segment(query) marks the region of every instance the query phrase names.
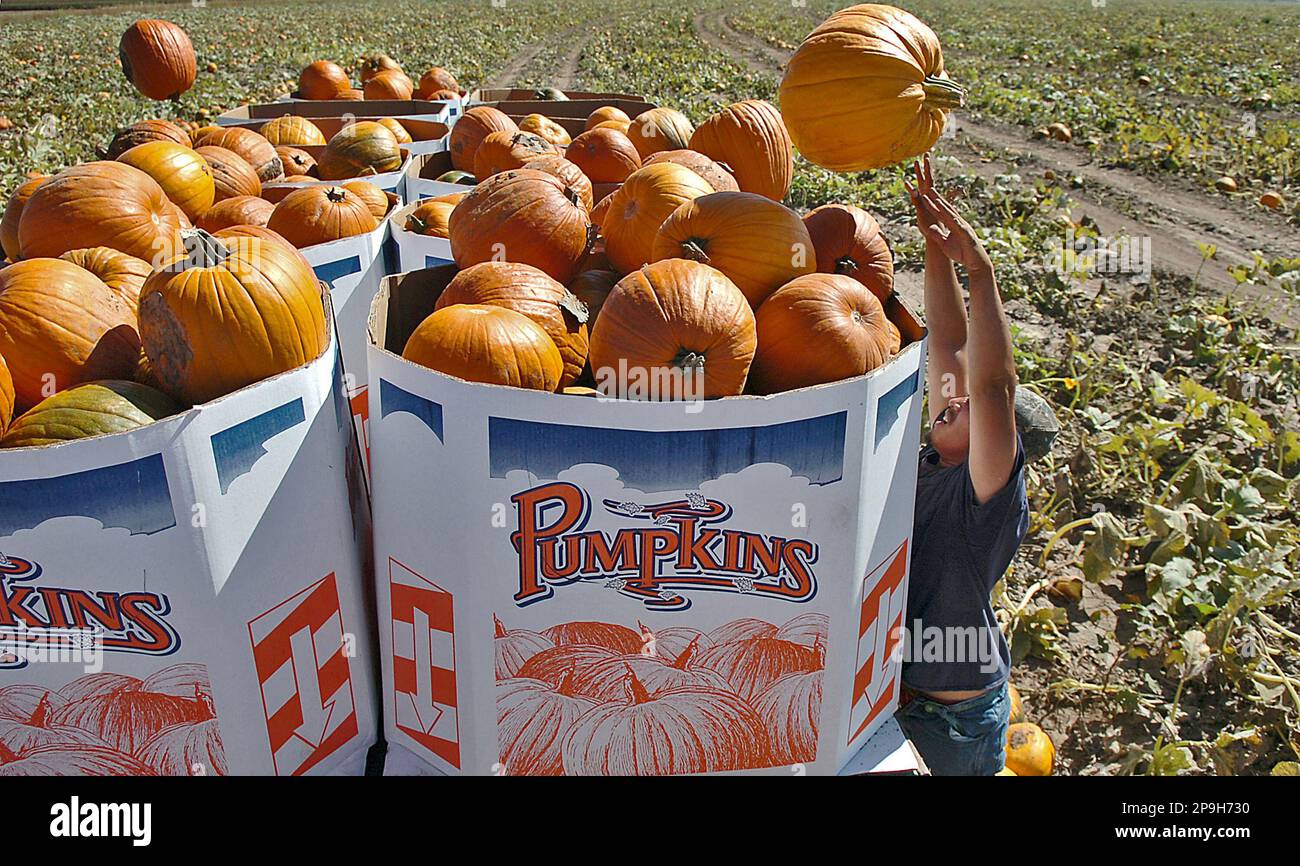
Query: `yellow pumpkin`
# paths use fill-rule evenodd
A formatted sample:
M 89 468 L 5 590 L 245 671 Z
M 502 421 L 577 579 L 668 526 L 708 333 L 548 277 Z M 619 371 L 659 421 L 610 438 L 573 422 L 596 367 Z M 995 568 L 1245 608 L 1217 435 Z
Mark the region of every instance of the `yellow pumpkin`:
M 714 191 L 707 181 L 689 169 L 673 163 L 663 163 L 644 167 L 633 172 L 614 194 L 600 229 L 606 241 L 606 256 L 620 273 L 629 273 L 652 260 L 654 243 L 659 227 L 681 204 Z
M 327 141 L 320 129 L 310 119 L 296 115 L 286 114 L 269 121 L 262 126 L 260 133 L 272 144 L 278 146 L 324 145 Z
M 1052 774 L 1055 755 L 1055 748 L 1049 736 L 1038 726 L 1032 723 L 1020 722 L 1009 726 L 1007 734 L 1006 759 L 1005 766 L 1019 776 L 1048 776 Z
M 682 113 L 670 108 L 659 107 L 642 112 L 628 125 L 627 136 L 633 143 L 643 160 L 658 152 L 687 149 L 695 129 L 689 119 Z
M 571 142 L 571 136 L 560 124 L 543 115 L 534 113 L 523 118 L 518 125 L 520 130 L 532 133 L 559 147 L 567 147 Z
M 733 173 L 741 190 L 762 195 L 775 201 L 782 201 L 789 190 L 793 177 L 793 147 L 781 114 L 770 104 L 761 100 L 746 100 L 730 105 L 707 119 L 692 135 L 688 147 L 726 165 Z
M 212 205 L 215 199 L 215 183 L 212 169 L 202 155 L 192 148 L 166 141 L 152 141 L 131 148 L 118 157 L 118 161 L 145 172 L 159 184 L 170 201 L 180 207 L 190 221 L 194 221 Z

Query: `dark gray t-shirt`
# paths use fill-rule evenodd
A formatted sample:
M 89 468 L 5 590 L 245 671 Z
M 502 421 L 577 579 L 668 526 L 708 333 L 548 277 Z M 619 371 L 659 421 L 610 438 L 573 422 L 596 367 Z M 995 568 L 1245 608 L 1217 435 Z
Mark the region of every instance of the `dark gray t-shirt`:
M 949 468 L 939 465 L 937 452 L 927 446 L 921 454 L 917 488 L 912 556 L 907 605 L 908 650 L 903 669 L 904 681 L 910 689 L 925 692 L 991 689 L 1009 678 L 1010 652 L 995 619 L 990 596 L 993 588 L 1005 572 L 1028 528 L 1028 506 L 1024 474 L 1025 454 L 1018 437 L 1016 461 L 1007 485 L 984 504 L 977 504 L 966 462 Z

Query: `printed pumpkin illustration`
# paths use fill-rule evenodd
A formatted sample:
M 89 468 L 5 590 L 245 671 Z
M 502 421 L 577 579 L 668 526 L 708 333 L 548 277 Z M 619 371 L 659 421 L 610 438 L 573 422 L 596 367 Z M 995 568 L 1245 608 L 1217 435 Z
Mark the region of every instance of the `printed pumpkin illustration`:
M 563 774 L 562 751 L 563 737 L 579 718 L 597 706 L 597 702 L 575 693 L 573 682 L 573 667 L 557 686 L 542 680 L 522 678 L 504 679 L 497 683 L 496 701 L 500 759 L 505 775 L 534 775 L 557 776 Z
M 757 637 L 722 643 L 704 652 L 699 663 L 722 674 L 738 694 L 748 700 L 759 694 L 779 678 L 791 673 L 814 670 L 819 666 L 817 658 L 811 648 L 773 637 Z
M 495 674 L 498 681 L 515 677 L 525 662 L 538 653 L 554 646 L 551 640 L 535 632 L 524 630 L 508 631 L 500 619 L 494 615 L 495 635 L 494 645 L 495 657 Z
M 642 638 L 635 630 L 622 625 L 600 622 L 571 622 L 553 626 L 542 633 L 558 646 L 573 644 L 586 644 L 604 647 L 616 652 L 633 655 L 641 650 Z
M 593 662 L 572 678 L 575 693 L 591 697 L 604 703 L 617 700 L 623 695 L 625 672 L 630 669 L 650 694 L 677 688 L 690 687 L 711 688 L 729 691 L 730 687 L 726 679 L 709 669 L 697 665 L 699 637 L 673 659 L 647 655 L 633 655 L 610 658 Z
M 783 764 L 809 763 L 816 760 L 822 699 L 824 652 L 819 637 L 812 648 L 818 659 L 818 669 L 788 674 L 775 681 L 752 701 L 769 735 L 774 756 Z

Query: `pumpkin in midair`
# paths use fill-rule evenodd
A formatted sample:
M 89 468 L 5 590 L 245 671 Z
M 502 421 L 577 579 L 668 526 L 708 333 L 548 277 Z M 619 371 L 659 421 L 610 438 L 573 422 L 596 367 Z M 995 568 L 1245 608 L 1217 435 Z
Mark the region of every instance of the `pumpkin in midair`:
M 323 145 L 327 143 L 327 139 L 316 124 L 309 119 L 298 115 L 286 114 L 265 122 L 258 132 L 274 146 L 302 146 Z
M 643 161 L 643 167 L 668 162 L 676 163 L 690 169 L 703 178 L 718 192 L 731 191 L 739 191 L 739 187 L 733 175 L 719 164 L 703 154 L 687 149 L 656 152 Z
M 454 168 L 466 172 L 473 172 L 475 156 L 482 141 L 491 133 L 499 131 L 518 132 L 518 127 L 512 119 L 494 107 L 481 105 L 466 110 L 453 127 L 448 142 L 448 147 Z
M 596 702 L 573 692 L 572 669 L 568 677 L 555 686 L 542 680 L 515 678 L 499 680 L 496 686 L 497 727 L 501 770 L 507 776 L 558 776 L 564 773 L 561 748 L 565 734 L 579 718 L 596 706 Z
M 728 106 L 710 117 L 696 129 L 689 142 L 689 147 L 727 166 L 734 175 L 741 190 L 761 195 L 778 202 L 785 198 L 793 179 L 793 147 L 780 112 L 771 104 L 761 100 L 745 100 Z
M 154 19 L 138 20 L 124 32 L 119 43 L 119 56 L 125 77 L 144 95 L 154 100 L 175 99 L 192 87 L 196 76 L 196 59 L 192 43 L 183 29 L 171 22 Z
M 107 247 L 92 247 L 68 251 L 59 257 L 63 260 L 70 262 L 94 274 L 119 296 L 131 311 L 137 310 L 140 290 L 153 268 L 146 261 Z
M 468 381 L 553 392 L 558 388 L 563 369 L 560 353 L 544 329 L 522 314 L 499 306 L 459 304 L 436 310 L 419 325 L 409 339 L 403 353 L 405 360 Z
M 115 159 L 123 153 L 138 145 L 153 141 L 167 141 L 187 147 L 191 146 L 191 139 L 188 133 L 178 125 L 167 120 L 150 119 L 140 121 L 122 129 L 114 137 L 107 148 L 106 155 L 108 159 Z
M 158 268 L 145 283 L 140 300 L 140 335 L 153 372 L 168 393 L 189 404 L 203 403 L 310 362 L 320 356 L 328 344 L 325 311 L 316 277 L 301 255 L 286 244 L 255 237 L 222 239 L 198 229 L 185 233 L 185 253 Z
M 37 447 L 130 431 L 177 413 L 182 408 L 169 397 L 153 388 L 131 381 L 104 380 L 71 386 L 47 398 L 14 420 L 0 442 L 0 448 Z
M 566 158 L 580 168 L 593 183 L 622 183 L 630 174 L 641 166 L 641 156 L 627 135 L 616 130 L 604 128 L 586 131 L 573 140 L 565 151 Z
M 347 125 L 332 137 L 318 158 L 317 171 L 322 180 L 341 180 L 394 171 L 402 165 L 403 159 L 399 144 L 390 130 L 375 121 L 358 121 Z
M 669 259 L 646 265 L 621 280 L 607 298 L 591 340 L 590 365 L 602 393 L 640 399 L 675 400 L 734 396 L 742 393 L 756 346 L 753 314 L 744 295 L 725 275 L 712 267 L 681 259 Z M 662 390 L 648 394 L 634 381 L 619 381 L 620 371 L 651 371 Z
M 795 278 L 763 301 L 756 314 L 759 348 L 751 373 L 753 385 L 759 393 L 774 393 L 838 381 L 870 372 L 890 359 L 892 338 L 881 302 L 864 285 L 844 275 L 818 273 Z
M 674 109 L 662 107 L 656 107 L 643 112 L 631 121 L 626 135 L 636 148 L 643 160 L 658 152 L 687 149 L 695 129 L 689 119 L 682 113 Z
M 454 277 L 439 296 L 435 310 L 458 304 L 481 304 L 503 307 L 525 315 L 543 328 L 559 350 L 564 366 L 559 387 L 568 387 L 581 376 L 587 356 L 589 338 L 586 308 L 566 287 L 533 266 L 518 263 L 491 261 L 474 265 L 463 270 Z
M 818 272 L 846 275 L 862 283 L 883 303 L 893 294 L 894 270 L 891 250 L 876 220 L 865 210 L 850 205 L 828 204 L 814 209 L 803 218 L 815 250 Z
M 268 228 L 276 232 L 300 249 L 340 239 L 370 233 L 379 225 L 366 202 L 354 193 L 340 186 L 313 185 L 292 191 L 276 205 L 267 224 Z
M 311 100 L 327 100 L 347 98 L 352 86 L 347 74 L 340 66 L 330 61 L 314 61 L 300 72 L 298 92 L 301 98 Z
M 539 157 L 556 154 L 554 146 L 541 137 L 521 130 L 517 132 L 497 131 L 485 137 L 478 147 L 474 160 L 474 175 L 481 181 L 503 171 L 520 168 L 530 161 Z
M 653 260 L 653 248 L 659 227 L 680 205 L 714 191 L 707 181 L 689 169 L 672 162 L 640 168 L 633 172 L 615 192 L 600 226 L 608 259 L 617 270 L 627 274 Z
M 794 144 L 808 161 L 834 171 L 852 172 L 875 169 L 907 160 L 928 151 L 942 135 L 948 113 L 963 103 L 963 89 L 947 78 L 940 43 L 932 30 L 909 12 L 883 4 L 862 4 L 835 12 L 807 36 L 788 62 L 780 88 L 780 106 Z
M 159 184 L 168 198 L 182 210 L 191 223 L 212 205 L 215 197 L 215 185 L 212 169 L 203 155 L 191 147 L 163 141 L 153 141 L 136 146 L 117 157 L 119 161 L 145 172 Z

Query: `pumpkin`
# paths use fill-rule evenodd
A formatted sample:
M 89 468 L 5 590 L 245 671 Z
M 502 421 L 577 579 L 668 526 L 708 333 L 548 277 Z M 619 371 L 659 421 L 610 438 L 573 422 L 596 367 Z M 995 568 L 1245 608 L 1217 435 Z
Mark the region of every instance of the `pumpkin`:
M 195 229 L 185 236 L 187 253 L 154 270 L 141 292 L 140 323 L 142 341 L 152 370 L 167 392 L 189 404 L 204 403 L 318 358 L 327 346 L 325 311 L 316 277 L 301 255 L 283 243 L 254 237 L 225 240 Z
M 758 393 L 773 393 L 842 380 L 865 374 L 889 360 L 893 339 L 881 302 L 863 285 L 844 275 L 817 273 L 796 278 L 769 296 L 757 310 L 756 324 L 760 348 L 752 369 L 752 381 Z
M 1237 192 L 1238 188 L 1238 184 L 1233 177 L 1225 175 L 1217 179 L 1214 184 L 1216 190 L 1223 193 L 1228 194 Z
M 385 117 L 376 121 L 392 132 L 399 144 L 411 144 L 414 140 L 409 131 L 397 120 L 391 117 Z
M 47 176 L 39 175 L 28 179 L 18 186 L 8 200 L 0 224 L 0 247 L 7 258 L 12 261 L 17 261 L 20 257 L 18 230 L 22 212 L 27 202 L 38 187 L 48 180 Z
M 68 701 L 62 695 L 45 687 L 25 684 L 16 684 L 0 688 L 0 718 L 16 721 L 25 721 L 30 719 L 43 702 L 52 710 Z
M 51 724 L 49 716 L 54 706 L 50 692 L 45 692 L 25 719 L 0 718 L 0 745 L 15 753 L 55 744 L 80 744 L 102 747 L 108 745 L 94 734 L 77 727 Z
M 493 617 L 495 633 L 494 639 L 495 673 L 497 680 L 501 680 L 515 677 L 522 666 L 531 658 L 541 652 L 554 646 L 552 642 L 541 634 L 523 629 L 507 630 L 501 620 L 494 613 Z
M 206 666 L 195 663 L 178 663 L 159 670 L 144 679 L 140 687 L 147 691 L 184 697 L 192 697 L 198 694 L 210 695 L 211 688 Z
M 110 747 L 79 744 L 54 743 L 15 753 L 0 745 L 0 777 L 44 777 L 53 776 L 68 777 L 91 776 L 148 776 L 155 775 L 150 767 L 129 754 Z
M 643 160 L 658 152 L 684 149 L 689 147 L 689 143 L 694 132 L 694 127 L 686 116 L 675 109 L 658 107 L 643 112 L 632 120 L 628 128 L 627 137 L 631 140 Z
M 571 385 L 581 374 L 586 361 L 588 344 L 587 310 L 566 287 L 532 266 L 509 262 L 489 261 L 466 268 L 453 278 L 438 298 L 435 310 L 457 304 L 483 304 L 507 308 L 525 315 L 543 328 L 559 350 L 564 366 L 561 387 Z
M 571 142 L 571 137 L 565 128 L 555 121 L 541 114 L 534 113 L 526 116 L 518 124 L 519 130 L 537 135 L 549 143 L 558 147 L 567 147 Z
M 426 98 L 432 101 L 458 101 L 461 97 L 459 91 L 448 89 L 442 89 L 431 92 Z
M 593 182 L 593 197 L 598 203 L 603 200 L 611 196 L 622 184 L 622 182 L 601 182 L 597 183 Z
M 39 447 L 132 430 L 177 413 L 181 409 L 171 398 L 150 387 L 131 381 L 104 380 L 72 386 L 50 396 L 15 420 L 0 441 L 0 448 Z
M 273 145 L 257 132 L 243 127 L 209 127 L 200 131 L 193 143 L 196 149 L 208 146 L 222 147 L 235 153 L 245 160 L 256 172 L 260 181 L 266 183 L 276 180 L 284 176 L 284 168 Z
M 393 72 L 401 72 L 401 66 L 391 57 L 383 53 L 376 53 L 363 58 L 360 67 L 360 75 L 363 83 L 368 82 L 381 75 Z
M 781 109 L 795 145 L 810 162 L 835 171 L 863 171 L 901 162 L 928 151 L 942 135 L 948 111 L 963 104 L 963 90 L 946 75 L 940 45 L 932 30 L 908 12 L 887 5 L 865 4 L 842 9 L 829 17 L 805 38 L 787 64 L 779 94 Z
M 136 688 L 105 694 L 94 695 L 67 703 L 54 710 L 50 716 L 51 724 L 79 727 L 96 735 L 105 743 L 126 753 L 133 753 L 159 731 L 174 724 L 202 721 L 212 717 L 211 704 L 199 698 L 188 698 L 151 692 Z
M 496 689 L 497 723 L 501 765 L 505 776 L 558 776 L 563 774 L 562 747 L 564 736 L 577 720 L 597 705 L 594 701 L 574 693 L 571 674 L 556 687 L 542 680 L 514 678 L 498 681 Z
M 563 184 L 577 192 L 585 208 L 590 211 L 594 205 L 592 184 L 583 172 L 574 164 L 559 154 L 554 153 L 533 158 L 521 167 L 545 172 L 559 178 Z
M 432 237 L 449 238 L 448 222 L 455 207 L 454 203 L 430 199 L 419 204 L 407 216 L 404 226 L 406 231 Z
M 826 614 L 816 613 L 806 613 L 794 617 L 779 628 L 773 633 L 774 637 L 811 647 L 819 644 L 824 647 L 828 641 L 829 631 L 829 618 Z
M 734 691 L 746 700 L 756 697 L 779 679 L 791 673 L 814 671 L 822 667 L 818 652 L 812 648 L 773 637 L 754 637 L 720 643 L 704 651 L 699 658 L 699 665 L 712 669 L 725 677 Z
M 793 177 L 793 151 L 790 137 L 780 113 L 770 104 L 761 100 L 746 100 L 732 104 L 713 115 L 698 127 L 690 139 L 688 147 L 728 166 L 742 191 L 758 194 L 779 202 L 788 193 Z
M 143 680 L 129 675 L 106 672 L 82 675 L 59 689 L 59 693 L 66 703 L 100 695 L 114 694 L 126 690 L 139 690 L 143 685 Z
M 108 246 L 151 262 L 160 252 L 178 248 L 183 212 L 171 203 L 158 183 L 146 173 L 124 163 L 113 161 L 98 161 L 68 168 L 41 184 L 32 194 L 23 208 L 18 228 L 19 247 L 23 258 L 56 257 L 72 249 L 94 246 Z
M 394 171 L 402 165 L 403 160 L 402 153 L 395 137 L 385 126 L 373 121 L 360 121 L 346 125 L 332 137 L 318 159 L 317 172 L 322 180 L 339 180 Z
M 580 672 L 588 666 L 606 659 L 628 654 L 621 650 L 615 651 L 606 646 L 578 643 L 570 643 L 551 647 L 535 654 L 525 661 L 517 673 L 517 677 L 544 680 L 557 688 L 572 672 Z
M 816 761 L 822 698 L 823 675 L 821 670 L 788 674 L 776 680 L 754 699 L 753 706 L 761 720 L 768 735 L 775 763 L 790 765 Z
M 593 126 L 592 129 L 611 129 L 627 135 L 631 125 L 630 121 L 612 120 L 607 120 Z
M 779 628 L 771 623 L 754 618 L 740 618 L 721 625 L 708 632 L 708 637 L 713 644 L 721 644 L 762 637 L 774 637 Z
M 414 85 L 411 79 L 399 70 L 390 69 L 379 72 L 364 82 L 363 95 L 365 100 L 408 100 L 413 97 Z
M 603 393 L 643 399 L 678 400 L 738 395 L 742 392 L 756 346 L 753 314 L 742 292 L 718 270 L 690 261 L 674 259 L 652 263 L 623 278 L 608 296 L 591 339 L 590 364 Z M 609 381 L 609 377 L 628 370 L 647 371 L 658 378 L 655 389 L 649 393 L 635 381 Z
M 318 126 L 306 117 L 290 114 L 285 114 L 264 123 L 258 132 L 273 145 L 301 146 L 306 145 L 325 145 L 327 140 Z
M 474 160 L 474 175 L 482 181 L 503 171 L 521 168 L 528 162 L 538 157 L 555 154 L 555 148 L 548 142 L 539 136 L 523 131 L 514 132 L 498 131 L 486 136 L 478 147 Z
M 92 247 L 67 252 L 60 256 L 62 260 L 70 262 L 94 274 L 119 296 L 133 313 L 137 308 L 140 290 L 153 268 L 146 261 L 107 247 Z
M 688 644 L 675 658 L 668 660 L 658 655 L 623 655 L 595 661 L 573 675 L 572 684 L 575 693 L 590 697 L 602 703 L 617 702 L 624 693 L 623 688 L 626 671 L 630 668 L 649 694 L 682 687 L 697 687 L 729 691 L 730 687 L 724 677 L 711 670 L 698 666 L 699 643 L 698 639 Z
M 560 89 L 552 87 L 546 87 L 535 89 L 533 98 L 542 101 L 570 101 L 569 97 Z
M 449 91 L 455 94 L 460 88 L 458 82 L 449 71 L 441 67 L 432 67 L 421 75 L 415 94 L 416 98 L 425 100 L 434 98 L 434 94 L 440 91 Z
M 387 216 L 391 203 L 387 193 L 375 185 L 365 181 L 356 180 L 347 182 L 340 185 L 345 189 L 361 198 L 377 221 L 383 219 Z
M 135 314 L 125 301 L 93 274 L 67 261 L 36 257 L 0 269 L 0 353 L 6 360 L 13 382 L 16 408 L 22 412 L 41 402 L 48 395 L 81 382 L 100 379 L 129 379 L 134 371 L 140 347 Z
M 404 358 L 422 366 L 469 381 L 554 392 L 558 386 L 564 369 L 558 349 L 543 329 L 523 314 L 499 306 L 459 304 L 436 310 L 419 325 L 408 341 L 403 353 Z
M 680 206 L 660 225 L 652 249 L 652 259 L 683 258 L 709 265 L 721 271 L 740 288 L 755 309 L 775 290 L 796 277 L 817 271 L 815 253 L 807 230 L 797 214 L 780 204 L 753 193 L 723 192 L 699 197 Z
M 467 192 L 458 192 L 456 193 L 450 193 L 435 197 L 427 200 L 450 204 L 454 206 L 460 203 L 468 194 Z
M 695 685 L 650 694 L 628 666 L 623 682 L 624 702 L 600 705 L 580 717 L 566 733 L 562 747 L 562 765 L 566 775 L 634 776 L 718 772 L 770 766 L 774 763 L 762 721 L 746 702 L 730 692 Z
M 582 170 L 593 183 L 621 183 L 634 171 L 641 166 L 640 154 L 627 135 L 612 129 L 603 128 L 586 131 L 573 140 L 565 152 L 565 156 Z
M 196 76 L 196 59 L 191 41 L 184 30 L 171 22 L 153 19 L 135 21 L 123 34 L 119 43 L 119 56 L 125 77 L 144 95 L 154 100 L 175 99 L 192 87 Z
M 139 145 L 118 157 L 119 161 L 145 172 L 161 186 L 168 199 L 181 208 L 191 221 L 197 219 L 214 202 L 215 186 L 212 169 L 203 156 L 190 147 L 162 140 Z
M 274 204 L 259 197 L 243 195 L 224 199 L 216 203 L 201 216 L 197 222 L 197 227 L 210 232 L 214 232 L 237 225 L 267 225 L 275 208 Z
M 1283 208 L 1285 202 L 1281 194 L 1275 191 L 1268 191 L 1261 194 L 1258 199 L 1258 203 L 1263 207 L 1273 210 L 1279 210 Z
M 137 749 L 135 756 L 162 776 L 216 775 L 225 777 L 229 772 L 217 719 L 211 718 L 200 722 L 185 722 L 170 726 L 159 731 Z
M 502 112 L 490 106 L 482 105 L 467 109 L 451 129 L 448 146 L 454 168 L 461 171 L 473 172 L 475 156 L 480 143 L 490 134 L 497 131 L 516 132 L 518 128 L 514 121 Z
M 451 170 L 440 175 L 436 180 L 440 182 L 471 186 L 476 184 L 477 180 L 471 173 L 457 170 Z
M 312 266 L 297 248 L 280 234 L 264 226 L 249 224 L 242 224 L 229 227 L 212 233 L 215 238 L 230 241 L 235 245 L 246 239 L 253 238 L 271 242 L 279 245 L 298 259 L 305 269 L 311 270 Z
M 680 205 L 699 196 L 713 193 L 713 189 L 704 179 L 689 169 L 673 163 L 664 163 L 635 170 L 614 194 L 609 208 L 600 225 L 605 240 L 608 259 L 619 272 L 628 273 L 653 260 L 653 249 L 659 227 Z
M 1014 685 L 1008 684 L 1008 697 L 1010 705 L 1009 716 L 1009 724 L 1016 724 L 1026 721 L 1024 709 L 1021 697 L 1018 690 Z
M 677 164 L 690 169 L 706 180 L 715 191 L 738 191 L 739 188 L 734 177 L 723 167 L 711 159 L 695 151 L 686 149 L 656 152 L 643 162 L 643 167 L 668 162 Z
M 813 242 L 818 272 L 842 274 L 856 279 L 869 289 L 883 304 L 892 295 L 894 276 L 891 250 L 875 219 L 865 210 L 850 205 L 830 204 L 816 208 L 804 217 L 804 224 Z
M 165 141 L 189 147 L 192 143 L 188 133 L 178 125 L 167 120 L 151 119 L 137 122 L 118 131 L 107 148 L 106 155 L 108 159 L 115 159 L 123 153 L 138 145 L 154 141 Z
M 208 166 L 212 174 L 214 185 L 214 203 L 236 197 L 253 197 L 260 196 L 262 191 L 261 181 L 256 172 L 248 162 L 234 152 L 220 146 L 208 145 L 196 149 L 194 152 L 201 156 Z
M 597 200 L 597 202 L 591 209 L 590 216 L 592 223 L 598 227 L 606 219 L 613 202 L 614 194 L 617 190 L 617 185 L 613 191 Z
M 620 624 L 597 621 L 573 621 L 555 625 L 543 631 L 544 635 L 558 647 L 575 644 L 604 647 L 614 652 L 622 654 L 634 654 L 639 652 L 643 642 L 641 636 L 637 631 Z
M 1027 722 L 1021 722 L 1009 725 L 1007 736 L 1005 766 L 1019 776 L 1050 776 L 1053 770 L 1055 754 L 1055 748 L 1049 736 L 1038 725 Z
M 626 124 L 630 124 L 630 117 L 618 107 L 609 105 L 599 107 L 591 112 L 586 119 L 584 127 L 585 132 L 604 122 L 611 121 L 616 121 Z
M 346 98 L 347 93 L 351 90 L 351 83 L 346 72 L 338 64 L 324 60 L 311 63 L 300 72 L 298 89 L 300 97 L 310 100 L 326 100 Z
M 379 224 L 365 201 L 356 194 L 342 187 L 315 185 L 293 190 L 275 206 L 267 225 L 300 249 L 318 244 L 369 233 L 375 230 Z
M 13 417 L 15 396 L 14 391 L 13 381 L 6 362 L 0 355 L 0 436 L 2 436 L 8 428 Z M 0 701 L 0 716 L 4 715 L 3 704 Z
M 585 305 L 588 311 L 588 329 L 594 329 L 599 312 L 610 293 L 622 277 L 617 271 L 594 269 L 579 273 L 568 285 L 569 291 Z
M 281 145 L 275 147 L 276 153 L 281 161 L 287 180 L 292 177 L 313 176 L 316 168 L 316 160 L 310 153 L 299 148 Z
M 569 280 L 593 243 L 595 233 L 578 193 L 551 174 L 534 170 L 520 169 L 499 174 L 480 182 L 454 209 L 449 222 L 451 251 L 456 264 L 463 269 L 481 262 L 505 260 L 534 266 L 562 284 Z

